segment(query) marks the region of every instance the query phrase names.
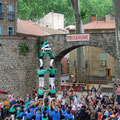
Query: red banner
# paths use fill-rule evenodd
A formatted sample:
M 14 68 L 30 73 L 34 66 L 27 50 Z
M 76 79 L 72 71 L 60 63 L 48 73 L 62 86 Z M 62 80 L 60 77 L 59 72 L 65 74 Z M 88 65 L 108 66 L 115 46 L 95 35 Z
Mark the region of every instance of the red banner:
M 70 34 L 72 35 L 67 35 L 66 37 L 67 41 L 89 41 L 90 37 L 89 34 Z

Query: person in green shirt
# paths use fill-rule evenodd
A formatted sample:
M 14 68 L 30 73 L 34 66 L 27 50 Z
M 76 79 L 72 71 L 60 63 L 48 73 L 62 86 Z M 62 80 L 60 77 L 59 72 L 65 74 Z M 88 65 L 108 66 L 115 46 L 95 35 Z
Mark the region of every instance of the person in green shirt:
M 44 87 L 44 75 L 47 71 L 47 69 L 43 70 L 45 69 L 37 69 L 37 72 L 39 76 L 39 87 Z
M 12 106 L 9 111 L 10 111 L 11 116 L 12 120 L 14 120 L 15 116 L 15 113 L 16 111 L 13 104 Z
M 44 92 L 43 88 L 39 87 L 38 92 L 38 98 L 39 100 L 43 100 L 45 91 Z
M 51 87 L 51 86 L 50 84 L 50 89 L 48 93 L 50 96 L 50 100 L 51 102 L 54 98 L 55 100 L 56 94 L 56 90 Z
M 51 87 L 55 89 L 55 74 L 57 70 L 58 69 L 53 69 L 53 67 L 49 67 L 51 68 L 46 70 L 49 72 L 49 85 L 51 85 Z
M 40 60 L 40 68 L 43 68 L 43 58 L 45 54 L 48 54 L 51 60 L 50 61 L 50 66 L 53 66 L 54 58 L 53 54 L 52 54 L 50 46 L 48 42 L 49 41 L 47 41 L 43 43 L 41 49 L 42 49 L 42 53 L 41 51 L 39 62 Z
M 44 110 L 42 116 L 41 120 L 49 120 L 47 115 L 45 111 Z
M 17 119 L 15 120 L 18 120 L 18 116 L 19 118 L 21 108 L 17 108 L 17 113 L 16 117 Z

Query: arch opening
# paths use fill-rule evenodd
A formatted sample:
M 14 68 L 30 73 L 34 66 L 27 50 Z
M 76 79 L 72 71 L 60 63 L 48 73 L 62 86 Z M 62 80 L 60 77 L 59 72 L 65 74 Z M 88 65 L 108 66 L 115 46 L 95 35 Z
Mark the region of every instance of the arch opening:
M 61 67 L 61 75 L 63 79 L 63 76 L 69 76 L 69 78 L 68 82 L 73 82 L 75 81 L 70 81 L 69 80 L 72 80 L 70 77 L 72 75 L 77 76 L 77 64 L 76 55 L 77 55 L 75 51 L 76 51 L 76 48 L 81 47 L 85 48 L 84 49 L 84 62 L 82 68 L 84 70 L 82 74 L 82 80 L 78 81 L 78 80 L 76 81 L 75 82 L 83 83 L 89 82 L 90 83 L 94 84 L 98 83 L 100 84 L 104 84 L 113 83 L 115 79 L 115 58 L 108 53 L 102 49 L 97 47 L 87 46 L 78 46 L 74 47 L 67 49 L 66 50 L 61 52 L 58 56 L 56 56 L 55 60 L 58 61 L 59 61 Z M 67 58 L 66 56 L 67 54 Z

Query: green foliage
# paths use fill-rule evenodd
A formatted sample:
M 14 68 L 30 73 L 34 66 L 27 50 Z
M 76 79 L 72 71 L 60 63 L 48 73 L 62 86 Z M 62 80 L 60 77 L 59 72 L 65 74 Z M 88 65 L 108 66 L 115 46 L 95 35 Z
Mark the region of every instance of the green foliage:
M 19 54 L 21 55 L 26 56 L 29 51 L 29 48 L 25 42 L 23 45 L 19 45 Z
M 75 24 L 75 22 L 74 13 L 71 5 L 70 0 L 18 0 L 18 17 L 21 19 L 29 20 L 30 19 L 34 21 L 35 21 L 39 19 L 45 15 L 53 10 L 54 12 L 64 14 L 65 18 L 65 25 Z M 83 23 L 86 23 L 91 22 L 91 18 L 92 14 L 97 14 L 98 18 L 103 17 L 104 17 L 106 13 L 114 14 L 113 13 L 113 4 L 112 0 L 80 0 L 81 12 L 81 18 L 83 19 Z
M 103 0 L 105 1 L 99 0 L 81 0 L 81 6 L 84 10 L 84 8 L 87 9 L 87 16 L 84 20 L 83 22 L 86 23 L 91 22 L 92 18 L 92 15 L 95 14 L 97 15 L 97 19 L 98 19 L 105 16 L 106 13 L 113 14 L 114 13 L 113 6 L 113 0 Z

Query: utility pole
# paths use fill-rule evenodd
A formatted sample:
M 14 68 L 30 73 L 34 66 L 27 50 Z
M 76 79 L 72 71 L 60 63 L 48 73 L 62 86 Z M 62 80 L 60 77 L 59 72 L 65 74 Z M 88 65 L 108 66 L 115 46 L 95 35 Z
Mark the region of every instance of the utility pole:
M 84 62 L 85 64 L 84 60 L 85 62 L 84 58 L 83 47 L 79 47 L 81 48 L 77 48 L 77 82 L 83 81 L 83 79 L 82 81 L 83 77 L 85 65 Z M 76 23 L 76 34 L 83 33 L 82 26 L 82 22 L 80 12 L 80 0 L 71 0 L 71 2 L 74 12 Z

